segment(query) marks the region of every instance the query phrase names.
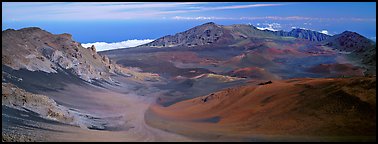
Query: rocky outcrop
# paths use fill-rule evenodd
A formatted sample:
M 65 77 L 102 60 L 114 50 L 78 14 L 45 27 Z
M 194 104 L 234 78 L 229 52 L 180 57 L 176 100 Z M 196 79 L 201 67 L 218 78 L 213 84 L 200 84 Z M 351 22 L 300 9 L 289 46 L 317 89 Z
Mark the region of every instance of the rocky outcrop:
M 73 123 L 75 118 L 74 117 L 72 113 L 70 113 L 68 109 L 64 107 L 59 105 L 52 99 L 46 96 L 42 95 L 34 94 L 27 92 L 24 90 L 17 87 L 12 84 L 8 83 L 2 83 L 2 105 L 5 105 L 13 108 L 20 109 L 26 109 L 32 111 L 41 115 L 42 117 L 54 120 L 65 123 Z
M 89 128 L 100 129 L 104 129 L 104 125 L 106 122 L 99 117 L 95 117 L 91 115 L 82 113 L 78 110 L 70 108 L 70 109 L 64 106 L 58 104 L 51 98 L 45 95 L 38 94 L 34 94 L 26 91 L 10 83 L 2 83 L 2 106 L 4 106 L 16 109 L 23 111 L 31 111 L 38 114 L 42 118 L 51 120 L 80 127 L 85 129 Z
M 55 35 L 36 27 L 32 27 L 30 28 L 25 28 L 18 30 L 9 29 L 2 32 L 2 64 L 17 70 L 23 68 L 32 71 L 41 71 L 49 73 L 57 73 L 57 69 L 67 69 L 84 80 L 89 82 L 93 79 L 98 79 L 111 80 L 109 75 L 117 73 L 116 71 L 122 72 L 117 65 L 110 63 L 109 58 L 101 56 L 96 52 L 95 45 L 89 48 L 85 48 L 79 43 L 73 40 L 71 35 L 67 33 Z
M 93 51 L 91 52 L 96 52 L 96 49 L 94 45 L 93 45 L 89 48 Z

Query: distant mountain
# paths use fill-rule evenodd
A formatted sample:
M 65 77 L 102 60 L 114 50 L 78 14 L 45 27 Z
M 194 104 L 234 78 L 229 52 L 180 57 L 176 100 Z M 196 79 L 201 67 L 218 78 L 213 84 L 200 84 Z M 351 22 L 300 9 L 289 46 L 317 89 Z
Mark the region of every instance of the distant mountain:
M 364 66 L 368 70 L 364 73 L 370 74 L 374 74 L 375 76 L 376 70 L 376 43 L 373 41 L 355 32 L 348 31 L 344 31 L 343 33 L 335 35 L 326 40 L 323 45 L 326 46 L 331 47 L 335 50 L 339 51 L 340 52 L 345 52 L 349 53 L 349 58 L 358 63 Z
M 28 28 L 25 28 L 18 30 L 9 29 L 2 32 L 2 64 L 15 70 L 24 69 L 31 71 L 41 71 L 49 73 L 57 73 L 62 70 L 70 70 L 75 75 L 86 81 L 90 81 L 93 79 L 100 79 L 109 80 L 109 76 L 117 70 L 116 65 L 112 64 L 108 57 L 97 54 L 95 47 L 85 48 L 79 43 L 73 40 L 71 34 L 61 34 L 55 35 L 36 27 L 32 27 Z
M 237 43 L 238 41 L 250 38 L 268 38 L 291 37 L 305 39 L 312 41 L 322 41 L 330 37 L 330 36 L 322 33 L 310 30 L 300 29 L 294 29 L 290 32 L 280 31 L 260 30 L 251 25 L 241 24 L 228 25 L 230 26 L 219 25 L 212 22 L 209 22 L 195 27 L 183 32 L 178 33 L 174 35 L 168 35 L 158 39 L 150 43 L 145 44 L 138 47 L 166 47 L 185 46 L 189 47 L 205 45 L 212 44 L 228 44 Z
M 332 47 L 341 51 L 348 52 L 354 52 L 352 51 L 358 52 L 362 51 L 375 45 L 375 42 L 355 32 L 348 31 L 344 31 L 343 33 L 335 35 L 331 37 L 327 40 L 325 41 L 325 45 L 331 47 Z
M 327 39 L 332 36 L 330 36 L 319 32 L 306 29 L 303 29 L 298 28 L 294 29 L 289 32 L 281 31 L 277 31 L 273 32 L 274 34 L 278 36 L 293 37 L 297 38 L 306 39 L 312 41 L 322 41 Z
M 235 25 L 225 26 L 216 24 L 212 22 L 211 22 L 198 26 L 197 26 L 186 31 L 178 33 L 172 36 L 172 35 L 165 36 L 156 40 L 152 42 L 141 46 L 156 47 L 167 47 L 182 46 L 186 46 L 190 47 L 211 44 L 221 44 L 232 43 L 236 41 L 234 40 L 246 39 L 250 37 L 273 37 L 276 35 L 263 31 L 259 30 L 254 27 L 250 25 Z
M 263 79 L 284 79 L 296 77 L 333 77 L 370 75 L 375 73 L 375 45 L 363 52 L 342 52 L 335 44 L 340 42 L 339 35 L 330 36 L 316 31 L 304 29 L 294 29 L 288 32 L 280 31 L 261 30 L 251 25 L 241 24 L 237 24 L 225 26 L 216 24 L 211 22 L 200 25 L 183 32 L 163 37 L 152 42 L 133 49 L 115 50 L 102 53 L 116 60 L 118 64 L 131 67 L 138 67 L 147 72 L 158 73 L 167 78 L 173 78 L 179 76 L 190 77 L 201 74 L 209 73 L 213 73 L 242 78 Z M 351 41 L 359 42 L 362 39 L 356 36 Z M 326 45 L 328 43 L 336 43 L 332 46 Z

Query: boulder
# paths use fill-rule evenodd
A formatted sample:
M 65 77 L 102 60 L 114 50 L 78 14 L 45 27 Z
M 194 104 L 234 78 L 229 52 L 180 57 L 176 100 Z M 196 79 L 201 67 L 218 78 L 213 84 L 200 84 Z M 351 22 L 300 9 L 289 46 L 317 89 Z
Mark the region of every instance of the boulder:
M 94 52 L 96 52 L 96 49 L 94 45 L 93 45 L 89 48 Z
M 262 85 L 271 84 L 272 82 L 273 81 L 268 81 L 266 82 L 260 83 L 257 85 Z
M 102 59 L 105 63 L 109 64 L 110 62 L 109 58 L 107 56 L 103 56 Z

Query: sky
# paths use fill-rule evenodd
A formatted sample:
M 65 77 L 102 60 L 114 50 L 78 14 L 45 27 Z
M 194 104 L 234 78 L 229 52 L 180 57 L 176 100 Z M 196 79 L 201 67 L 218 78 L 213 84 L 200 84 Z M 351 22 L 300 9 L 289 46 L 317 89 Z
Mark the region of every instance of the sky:
M 214 22 L 221 25 L 240 24 L 251 24 L 261 29 L 289 31 L 294 28 L 302 28 L 309 29 L 332 35 L 340 33 L 347 30 L 356 32 L 368 38 L 376 40 L 376 2 L 2 2 L 2 30 L 10 28 L 15 29 L 19 29 L 27 27 L 39 27 L 54 34 L 69 33 L 73 35 L 73 39 L 81 43 L 85 46 L 95 44 L 98 50 L 103 50 L 124 47 L 130 47 L 149 42 L 166 35 L 172 35 L 176 33 L 184 31 L 198 25 L 208 22 Z

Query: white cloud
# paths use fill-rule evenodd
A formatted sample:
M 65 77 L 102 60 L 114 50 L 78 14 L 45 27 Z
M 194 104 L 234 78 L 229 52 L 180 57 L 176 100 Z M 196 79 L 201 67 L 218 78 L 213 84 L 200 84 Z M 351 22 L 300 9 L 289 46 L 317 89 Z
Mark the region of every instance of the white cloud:
M 265 24 L 261 24 L 267 26 L 265 27 L 256 27 L 257 29 L 262 30 L 279 31 L 277 30 L 280 29 L 281 27 L 282 26 L 278 23 L 270 23 L 272 24 L 268 23 L 263 23 Z
M 249 5 L 237 5 L 227 6 L 211 7 L 207 7 L 202 9 L 205 10 L 218 10 L 233 9 L 241 9 L 246 8 L 261 7 L 279 6 L 286 5 L 284 4 L 251 4 Z
M 112 43 L 100 42 L 91 43 L 81 44 L 82 46 L 88 48 L 86 47 L 91 47 L 93 45 L 95 46 L 97 51 L 102 51 L 114 49 L 125 48 L 133 47 L 144 44 L 154 41 L 151 39 L 139 40 L 135 39 L 133 40 L 127 40 L 125 41 Z
M 329 32 L 327 30 L 323 30 L 319 32 L 327 35 L 329 35 Z
M 304 25 L 312 25 L 312 23 L 304 23 Z
M 245 9 L 261 7 L 275 7 L 289 5 L 288 3 L 279 3 L 273 4 L 269 3 L 253 4 L 240 4 L 216 6 L 203 2 L 58 2 L 53 2 L 49 3 L 43 2 L 20 2 L 16 3 L 8 2 L 2 2 L 3 7 L 2 11 L 3 15 L 2 19 L 8 21 L 12 19 L 21 20 L 100 20 L 141 19 L 145 18 L 150 19 L 152 18 L 157 19 L 165 19 L 162 17 L 177 19 L 173 17 L 178 14 L 193 15 L 196 13 L 201 12 L 224 10 L 230 10 Z M 335 18 L 318 18 L 314 17 L 292 16 L 285 17 L 275 16 L 267 16 L 265 17 L 224 17 L 220 19 L 236 19 L 255 20 L 259 19 L 278 20 L 295 20 L 340 21 L 376 21 L 376 18 L 360 18 L 356 17 L 352 18 L 348 17 L 342 18 L 339 17 Z M 193 18 L 184 18 L 182 19 L 200 20 L 201 18 L 197 19 Z
M 235 18 L 220 17 L 206 17 L 202 16 L 194 17 L 189 17 L 175 16 L 176 17 L 172 17 L 172 19 L 179 20 L 232 20 Z
M 168 16 L 171 17 L 171 14 L 193 13 L 196 12 L 211 11 L 231 9 L 242 9 L 260 7 L 266 7 L 286 5 L 287 4 L 252 4 L 248 5 L 242 4 L 227 6 L 211 6 L 207 5 L 207 2 L 146 2 L 109 2 L 105 3 L 91 2 L 86 2 L 42 3 L 2 3 L 4 9 L 1 11 L 7 16 L 3 19 L 7 20 L 14 18 L 24 20 L 32 20 L 36 19 L 41 20 L 96 20 L 100 19 L 104 20 L 115 19 L 117 20 L 122 19 L 159 18 L 161 19 Z
M 180 20 L 201 20 L 205 19 L 218 20 L 286 20 L 291 21 L 296 20 L 301 21 L 299 20 L 318 21 L 376 21 L 376 19 L 374 18 L 349 18 L 351 19 L 343 18 L 323 18 L 309 17 L 291 16 L 285 17 L 275 16 L 255 17 L 216 17 L 212 16 L 204 17 L 205 16 L 192 17 L 174 16 L 175 17 L 171 17 L 171 19 Z M 304 25 L 312 25 L 312 23 L 304 23 Z M 176 13 L 179 11 L 174 11 L 170 13 Z M 187 11 L 181 11 L 184 13 L 189 12 Z
M 371 37 L 370 39 L 374 41 L 376 41 L 376 37 Z
M 299 27 L 294 27 L 294 26 L 290 28 L 295 29 L 309 30 L 313 31 L 315 30 L 307 29 L 309 28 Z

